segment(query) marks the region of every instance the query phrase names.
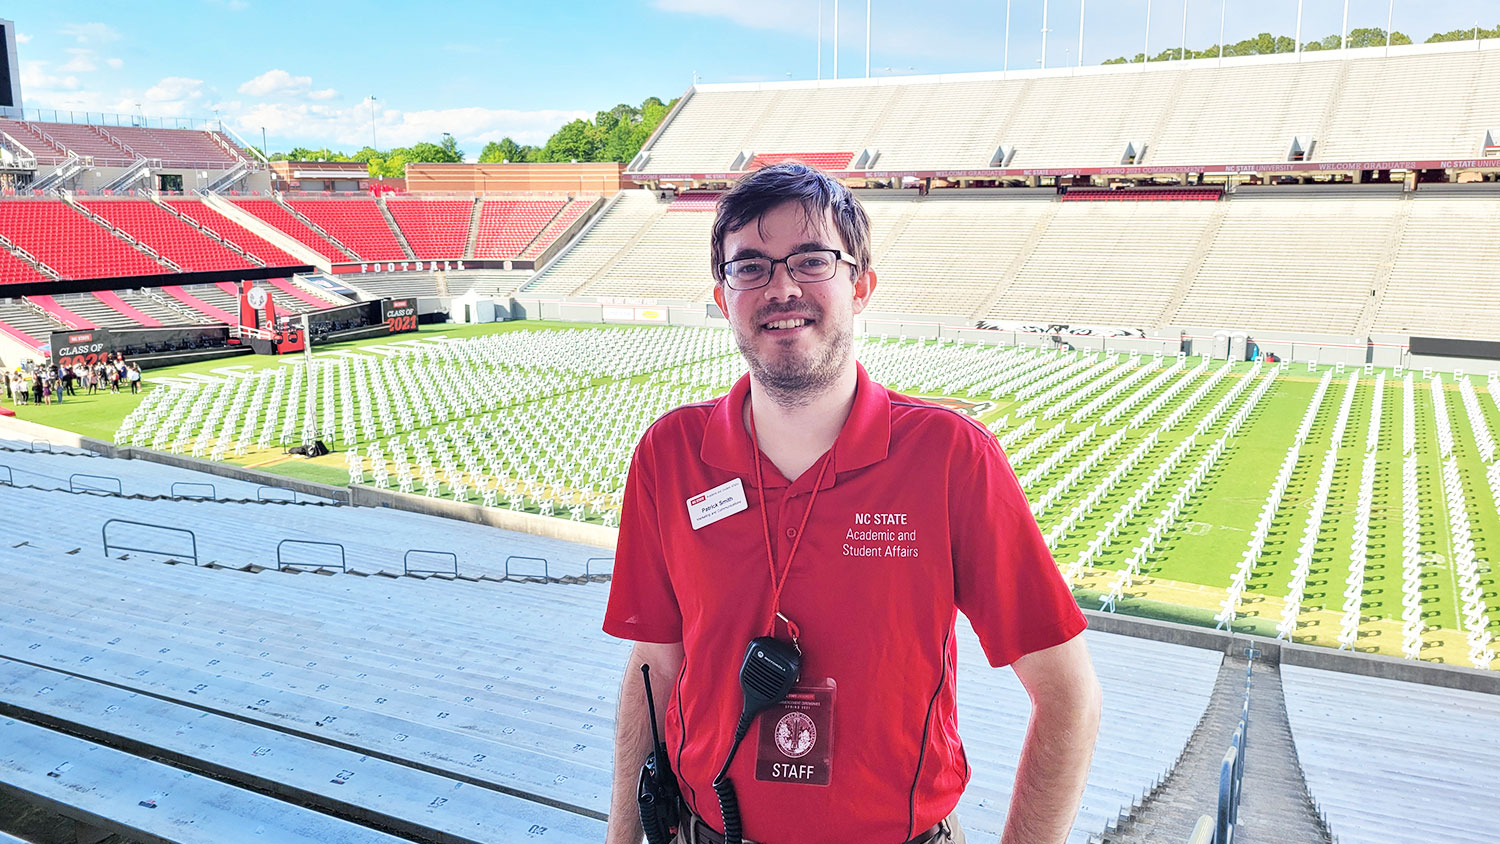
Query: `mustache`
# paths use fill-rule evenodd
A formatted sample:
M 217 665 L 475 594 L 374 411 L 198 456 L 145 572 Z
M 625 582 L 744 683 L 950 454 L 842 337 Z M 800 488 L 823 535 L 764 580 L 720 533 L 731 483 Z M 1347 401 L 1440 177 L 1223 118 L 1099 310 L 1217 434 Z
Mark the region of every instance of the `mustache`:
M 772 320 L 778 316 L 789 314 L 806 315 L 816 320 L 821 320 L 823 316 L 823 310 L 815 304 L 800 302 L 788 302 L 784 303 L 770 303 L 758 309 L 755 314 L 755 323 L 760 324 Z

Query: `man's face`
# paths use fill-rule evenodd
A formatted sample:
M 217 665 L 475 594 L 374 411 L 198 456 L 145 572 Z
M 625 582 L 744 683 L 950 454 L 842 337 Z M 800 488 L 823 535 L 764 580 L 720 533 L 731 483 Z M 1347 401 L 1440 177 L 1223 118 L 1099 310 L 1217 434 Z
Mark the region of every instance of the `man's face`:
M 855 278 L 855 267 L 840 262 L 833 278 L 818 283 L 798 283 L 791 278 L 784 263 L 777 263 L 767 286 L 751 290 L 732 290 L 723 282 L 716 287 L 713 296 L 733 328 L 738 346 L 757 381 L 781 398 L 792 399 L 815 394 L 833 384 L 851 361 L 853 315 L 863 310 L 875 285 L 875 274 L 869 271 Z M 723 252 L 726 261 L 757 257 L 777 259 L 808 250 L 845 250 L 845 245 L 837 232 L 829 209 L 811 219 L 796 202 L 786 202 L 768 211 L 762 218 L 724 236 Z

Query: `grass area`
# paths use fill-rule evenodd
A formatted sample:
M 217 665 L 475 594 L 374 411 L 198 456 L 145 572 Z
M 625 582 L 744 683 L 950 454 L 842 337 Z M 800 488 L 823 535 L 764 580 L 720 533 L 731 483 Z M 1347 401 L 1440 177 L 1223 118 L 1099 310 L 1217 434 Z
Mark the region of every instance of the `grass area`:
M 1137 584 L 1117 604 L 1115 611 L 1209 626 L 1323 373 L 1297 365 L 1282 371 L 1143 565 Z M 1336 456 L 1328 505 L 1315 531 L 1314 557 L 1302 602 L 1297 639 L 1331 644 L 1339 628 L 1375 379 L 1361 373 L 1340 442 L 1330 443 L 1350 374 L 1333 374 L 1270 529 L 1268 541 L 1249 581 L 1235 629 L 1275 635 L 1319 476 L 1330 447 Z M 1037 519 L 1047 532 L 1155 430 L 1158 440 L 1142 459 L 1052 550 L 1060 565 L 1068 565 L 1219 400 L 1245 384 L 1218 422 L 1197 437 L 1183 459 L 1129 519 L 1109 547 L 1098 554 L 1075 590 L 1081 606 L 1097 607 L 1099 595 L 1238 409 L 1244 406 L 1267 370 L 1246 385 L 1251 363 L 1236 364 L 1203 395 L 1195 408 L 1166 429 L 1160 423 L 1221 370 L 1217 361 L 1193 375 L 1198 359 L 1187 359 L 1184 367 L 1146 394 L 1156 369 L 1113 398 L 1114 403 L 1142 390 L 1140 401 L 1112 425 L 1103 425 L 1101 409 L 1091 438 L 1027 488 L 1035 501 L 1172 384 L 1182 381 L 1187 385 L 1134 428 L 1124 429 L 1123 440 Z M 1402 540 L 1403 382 L 1388 377 L 1383 398 L 1358 648 L 1399 655 L 1402 602 Z M 735 355 L 721 350 L 651 372 L 623 377 L 584 374 L 557 378 L 562 390 L 533 394 L 501 409 L 399 432 L 407 443 L 476 419 L 520 421 L 563 407 L 574 429 L 619 418 L 618 397 L 676 395 L 701 389 L 706 396 L 727 390 Z M 1418 461 L 1423 560 L 1422 587 L 1424 642 L 1438 659 L 1462 663 L 1462 636 L 1431 388 L 1418 376 L 1413 405 Z M 868 350 L 914 362 L 904 376 L 886 379 L 894 389 L 967 407 L 986 425 L 1007 418 L 1002 435 L 1022 426 L 1019 397 L 978 388 L 991 373 L 972 365 L 973 355 L 1002 354 L 1004 350 L 955 349 L 893 340 Z M 1500 552 L 1500 520 L 1461 395 L 1450 377 L 1443 378 L 1458 465 L 1491 617 L 1500 627 L 1500 600 L 1487 562 Z M 81 397 L 59 406 L 21 409 L 21 417 L 108 440 L 140 398 L 126 395 Z M 473 326 L 425 326 L 416 334 L 318 348 L 317 356 L 433 337 L 467 338 L 519 331 L 601 328 L 596 325 L 533 321 Z M 232 461 L 286 476 L 339 485 L 347 482 L 344 453 L 311 460 L 284 456 L 279 444 Z M 1035 428 L 1007 448 L 1015 457 L 1046 437 L 1045 445 L 1016 465 L 1019 476 L 1048 460 L 1091 423 L 1073 424 L 1065 412 L 1052 419 L 1035 417 Z M 147 388 L 159 389 L 163 378 L 212 376 L 226 366 L 262 369 L 284 365 L 286 358 L 242 357 L 149 372 Z M 1061 362 L 1069 379 L 1099 362 L 1037 350 L 1005 372 L 1038 371 Z M 559 469 L 560 477 L 547 483 L 547 496 L 570 495 L 567 454 L 554 453 L 539 465 Z M 1480 417 L 1492 432 L 1500 432 L 1500 413 L 1482 380 L 1476 382 Z M 612 454 L 591 436 L 565 440 L 578 453 Z M 963 376 L 925 366 L 933 354 L 948 355 Z M 1089 398 L 1100 395 L 1110 384 L 1089 375 L 1078 382 Z M 519 473 L 504 470 L 491 476 L 501 483 L 520 481 Z M 319 419 L 325 394 L 320 388 L 311 402 Z M 529 491 L 522 509 L 539 511 Z M 300 419 L 302 405 L 280 411 Z M 437 492 L 451 496 L 445 477 Z

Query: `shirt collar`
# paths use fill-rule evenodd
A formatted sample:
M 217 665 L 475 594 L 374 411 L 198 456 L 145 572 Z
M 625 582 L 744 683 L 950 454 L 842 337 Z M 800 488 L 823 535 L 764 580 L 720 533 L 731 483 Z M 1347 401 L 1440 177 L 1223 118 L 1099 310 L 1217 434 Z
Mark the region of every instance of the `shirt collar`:
M 889 392 L 871 379 L 862 365 L 856 362 L 857 380 L 855 396 L 849 415 L 835 443 L 833 471 L 826 475 L 823 487 L 832 486 L 836 473 L 859 469 L 876 463 L 888 455 L 890 437 L 891 409 Z M 728 394 L 715 403 L 707 423 L 699 456 L 705 463 L 747 477 L 754 475 L 754 465 L 751 461 L 752 447 L 749 434 L 742 421 L 743 406 L 749 395 L 751 382 L 748 373 L 736 383 Z M 767 486 L 784 486 L 788 483 L 767 460 L 763 468 Z

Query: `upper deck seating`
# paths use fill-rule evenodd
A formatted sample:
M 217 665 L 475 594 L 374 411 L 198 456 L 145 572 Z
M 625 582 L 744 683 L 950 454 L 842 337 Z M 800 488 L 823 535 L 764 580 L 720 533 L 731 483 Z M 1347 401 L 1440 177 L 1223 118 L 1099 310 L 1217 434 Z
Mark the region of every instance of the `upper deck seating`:
M 164 167 L 199 167 L 215 169 L 229 169 L 242 161 L 215 142 L 211 133 L 199 130 L 165 129 L 138 127 L 104 127 L 105 131 L 129 146 L 141 156 L 162 160 Z
M 287 204 L 328 233 L 349 249 L 354 251 L 361 261 L 397 261 L 408 260 L 406 255 L 373 197 L 360 197 L 343 199 L 290 199 Z
M 61 144 L 64 148 L 81 156 L 92 157 L 95 166 L 128 166 L 138 157 L 100 133 L 100 129 L 87 125 L 63 123 L 31 122 L 32 127 L 39 132 L 44 132 Z
M 151 201 L 130 199 L 82 200 L 80 204 L 188 271 L 232 270 L 250 268 L 253 264 Z
M 583 205 L 578 214 L 589 207 L 590 200 L 576 199 L 570 204 L 565 200 L 531 200 L 487 198 L 481 210 L 475 253 L 475 258 L 512 258 L 517 256 L 537 239 L 542 230 L 549 225 L 563 208 Z
M 462 259 L 465 255 L 473 207 L 473 200 L 434 200 L 390 197 L 385 200 L 387 209 L 401 230 L 408 244 L 418 259 L 431 260 Z
M 107 230 L 61 201 L 50 199 L 19 199 L 0 201 L 0 233 L 66 278 L 75 279 L 152 275 L 170 272 L 168 268 L 113 235 Z
M 334 245 L 289 212 L 276 201 L 268 199 L 238 199 L 233 201 L 236 206 L 266 222 L 334 262 L 352 262 L 360 259 L 346 253 Z
M 721 194 L 714 191 L 691 191 L 676 195 L 668 208 L 669 211 L 691 211 L 712 212 L 716 210 L 718 200 Z
M 47 166 L 56 165 L 66 159 L 66 150 L 50 141 L 29 123 L 22 121 L 0 118 L 0 132 L 6 133 L 35 156 L 39 165 Z
M 183 198 L 171 198 L 165 200 L 171 208 L 224 238 L 272 267 L 304 265 L 303 262 L 211 208 L 203 200 Z
M 643 173 L 718 173 L 730 168 L 737 153 L 746 150 L 876 150 L 874 168 L 883 171 L 965 169 L 1004 165 L 1013 168 L 1268 164 L 1288 162 L 1294 139 L 1311 141 L 1310 161 L 1358 162 L 1478 158 L 1500 111 L 1500 87 L 1491 83 L 1500 68 L 1500 49 L 1488 42 L 1475 49 L 1453 50 L 1446 44 L 1395 47 L 1387 58 L 1374 49 L 1289 56 L 1246 57 L 1221 67 L 1211 60 L 1090 68 L 1086 72 L 955 75 L 938 82 L 930 78 L 698 85 L 650 146 Z
M 18 283 L 44 281 L 48 279 L 29 264 L 8 250 L 0 248 L 0 285 Z

